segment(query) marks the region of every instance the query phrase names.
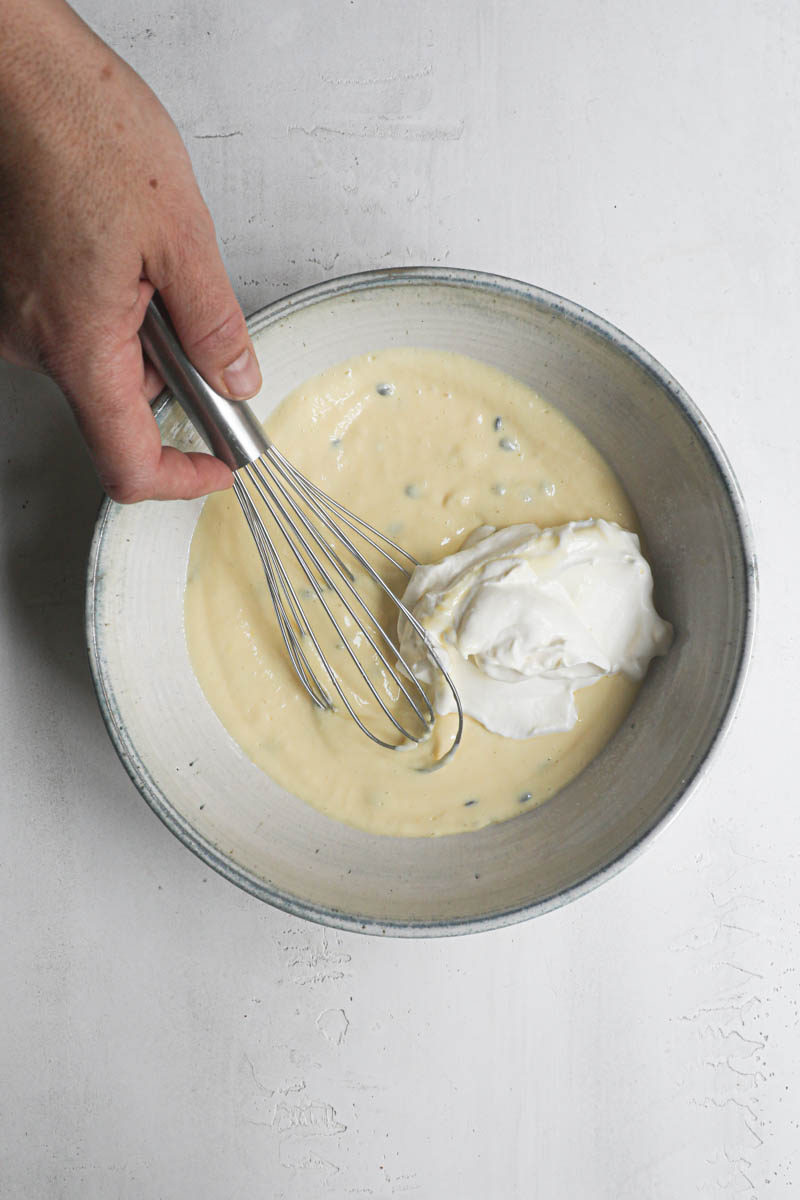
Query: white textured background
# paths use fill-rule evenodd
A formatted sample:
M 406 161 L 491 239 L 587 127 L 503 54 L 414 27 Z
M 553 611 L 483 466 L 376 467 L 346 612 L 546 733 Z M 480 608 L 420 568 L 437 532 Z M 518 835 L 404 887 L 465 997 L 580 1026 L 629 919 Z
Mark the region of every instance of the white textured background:
M 755 664 L 736 725 L 712 771 L 681 815 L 634 866 L 580 903 L 524 926 L 447 942 L 386 941 L 328 932 L 270 910 L 215 876 L 169 835 L 134 791 L 110 747 L 94 700 L 82 642 L 83 567 L 100 492 L 63 404 L 43 380 L 0 366 L 2 434 L 0 669 L 0 1194 L 4 1200 L 262 1200 L 408 1196 L 470 1200 L 682 1200 L 696 1196 L 778 1200 L 799 1194 L 800 826 L 796 806 L 798 637 L 798 182 L 800 7 L 792 0 L 292 0 L 137 0 L 77 0 L 78 9 L 154 86 L 179 124 L 214 216 L 228 267 L 247 312 L 306 283 L 379 264 L 444 263 L 516 275 L 579 301 L 614 321 L 663 361 L 703 409 L 733 460 L 754 520 L 763 584 Z

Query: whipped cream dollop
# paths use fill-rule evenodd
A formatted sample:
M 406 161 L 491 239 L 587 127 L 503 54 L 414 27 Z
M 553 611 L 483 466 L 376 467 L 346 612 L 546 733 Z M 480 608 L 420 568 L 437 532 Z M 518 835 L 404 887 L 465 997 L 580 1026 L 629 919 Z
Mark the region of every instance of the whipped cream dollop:
M 570 730 L 577 720 L 574 692 L 618 671 L 641 681 L 652 658 L 669 650 L 673 628 L 658 616 L 652 602 L 652 573 L 640 550 L 638 536 L 609 521 L 591 519 L 542 530 L 534 524 L 478 528 L 459 550 L 437 564 L 416 566 L 403 598 L 452 678 L 465 712 L 494 732 L 513 738 Z M 417 630 L 401 615 L 398 627 L 400 651 L 419 681 L 434 685 L 434 708 L 441 714 L 455 711 L 452 695 L 431 661 Z

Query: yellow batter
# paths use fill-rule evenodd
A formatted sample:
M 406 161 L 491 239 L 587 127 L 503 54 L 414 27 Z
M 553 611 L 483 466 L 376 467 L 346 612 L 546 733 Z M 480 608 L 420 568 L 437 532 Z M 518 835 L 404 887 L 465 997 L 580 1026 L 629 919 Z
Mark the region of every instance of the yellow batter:
M 329 369 L 288 396 L 265 424 L 278 449 L 322 489 L 388 534 L 422 562 L 432 562 L 457 549 L 476 526 L 534 522 L 543 527 L 591 517 L 604 518 L 635 531 L 636 517 L 623 489 L 608 465 L 574 426 L 527 387 L 491 367 L 457 354 L 402 348 L 362 356 Z M 206 696 L 228 731 L 255 763 L 282 786 L 330 816 L 377 834 L 426 836 L 467 831 L 516 816 L 549 797 L 581 771 L 617 730 L 631 704 L 638 686 L 619 674 L 576 693 L 579 721 L 572 731 L 517 741 L 491 733 L 467 717 L 462 745 L 449 765 L 431 774 L 414 769 L 431 748 L 398 754 L 372 745 L 346 715 L 316 710 L 296 679 L 279 633 L 258 554 L 232 492 L 214 494 L 205 502 L 191 546 L 185 602 L 186 637 L 193 666 Z M 456 718 L 438 718 L 434 743 L 447 747 Z M 402 576 L 389 579 L 402 592 Z

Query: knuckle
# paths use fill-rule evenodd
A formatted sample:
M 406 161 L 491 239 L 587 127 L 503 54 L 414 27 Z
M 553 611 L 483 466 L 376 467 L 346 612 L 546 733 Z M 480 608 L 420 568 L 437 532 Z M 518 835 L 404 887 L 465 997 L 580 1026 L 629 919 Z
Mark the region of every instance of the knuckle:
M 208 210 L 202 202 L 198 203 L 182 204 L 167 214 L 163 228 L 143 257 L 152 282 L 161 290 L 174 286 L 188 275 L 196 274 L 199 263 L 206 262 L 209 244 L 216 248 L 216 238 L 214 226 Z
M 149 498 L 149 490 L 138 483 L 115 482 L 106 485 L 105 489 L 110 499 L 122 505 L 130 505 Z
M 149 474 L 145 475 L 139 473 L 101 480 L 105 490 L 110 499 L 119 504 L 124 505 L 134 504 L 153 497 L 152 481 Z
M 218 314 L 208 319 L 215 322 L 212 327 L 199 334 L 186 349 L 190 352 L 217 359 L 246 339 L 246 327 L 241 309 L 237 308 L 227 311 L 220 320 Z

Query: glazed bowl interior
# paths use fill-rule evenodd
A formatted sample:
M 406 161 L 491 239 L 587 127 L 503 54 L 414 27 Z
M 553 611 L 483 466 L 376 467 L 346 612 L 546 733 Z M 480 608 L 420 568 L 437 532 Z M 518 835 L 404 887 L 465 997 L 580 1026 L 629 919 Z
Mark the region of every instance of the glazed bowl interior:
M 655 577 L 657 607 L 675 626 L 676 638 L 669 656 L 654 663 L 624 726 L 588 768 L 552 800 L 513 820 L 472 833 L 428 839 L 397 839 L 370 835 L 330 819 L 276 785 L 233 742 L 207 702 L 192 672 L 184 637 L 183 598 L 189 545 L 202 502 L 102 507 L 90 561 L 87 620 L 90 654 L 102 710 L 122 759 L 141 792 L 170 828 L 210 864 L 251 893 L 295 913 L 347 928 L 417 934 L 478 929 L 542 912 L 587 889 L 621 865 L 668 816 L 687 793 L 729 718 L 749 651 L 753 602 L 753 565 L 747 529 L 735 483 L 714 440 L 679 387 L 646 353 L 592 314 L 533 287 L 467 272 L 424 270 L 370 274 L 325 284 L 272 306 L 251 320 L 267 384 L 252 405 L 261 419 L 302 380 L 352 355 L 401 344 L 455 351 L 492 364 L 532 386 L 573 420 L 616 470 L 638 511 Z M 184 448 L 198 443 L 173 401 L 165 402 L 159 416 L 165 438 Z

